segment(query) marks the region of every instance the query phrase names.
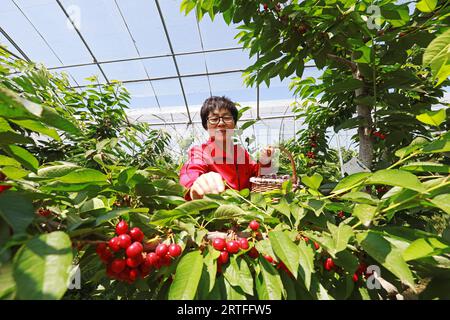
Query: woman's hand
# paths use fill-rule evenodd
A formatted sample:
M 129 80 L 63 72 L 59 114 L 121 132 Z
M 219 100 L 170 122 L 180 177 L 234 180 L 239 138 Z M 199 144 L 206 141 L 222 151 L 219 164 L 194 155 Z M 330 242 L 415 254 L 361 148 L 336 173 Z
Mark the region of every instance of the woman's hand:
M 274 153 L 274 147 L 273 147 L 269 145 L 269 146 L 264 147 L 261 151 L 259 159 L 259 162 L 264 165 L 265 165 L 269 164 L 272 160 Z
M 190 193 L 191 199 L 201 199 L 204 195 L 209 194 L 219 194 L 225 190 L 225 186 L 223 182 L 223 179 L 221 175 L 215 172 L 210 172 L 203 174 L 197 178 L 190 189 Z

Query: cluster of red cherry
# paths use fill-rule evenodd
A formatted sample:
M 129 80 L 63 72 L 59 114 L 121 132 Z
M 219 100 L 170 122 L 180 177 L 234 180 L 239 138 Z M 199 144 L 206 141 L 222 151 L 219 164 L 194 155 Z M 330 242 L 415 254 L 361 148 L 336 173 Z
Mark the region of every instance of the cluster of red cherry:
M 367 266 L 364 262 L 360 262 L 356 271 L 353 275 L 352 278 L 353 282 L 358 282 L 358 281 L 363 274 L 366 278 L 372 274 L 367 272 Z M 337 268 L 332 258 L 328 257 L 324 262 L 324 269 L 328 271 L 333 271 Z
M 144 235 L 140 228 L 136 227 L 130 230 L 126 221 L 122 220 L 116 226 L 116 236 L 110 239 L 108 243 L 102 242 L 97 245 L 96 251 L 100 258 L 107 266 L 106 273 L 110 278 L 125 282 L 132 283 L 139 277 L 145 278 L 150 272 L 152 268 L 159 269 L 163 266 L 169 266 L 173 258 L 180 256 L 182 252 L 182 248 L 177 244 L 172 244 L 169 246 L 163 243 L 158 244 L 154 252 L 145 252 L 143 244 Z

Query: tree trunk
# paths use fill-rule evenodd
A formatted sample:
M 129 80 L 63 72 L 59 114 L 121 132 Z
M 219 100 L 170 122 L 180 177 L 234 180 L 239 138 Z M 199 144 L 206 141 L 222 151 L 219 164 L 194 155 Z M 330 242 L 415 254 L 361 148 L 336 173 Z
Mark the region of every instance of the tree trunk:
M 366 105 L 357 105 L 356 112 L 357 110 L 357 117 L 361 119 L 364 122 L 358 127 L 359 145 L 359 158 L 364 165 L 371 170 L 373 158 L 373 147 L 371 135 L 371 131 L 373 123 L 371 112 L 371 107 Z M 355 95 L 357 98 L 360 97 L 367 96 L 367 91 L 365 88 L 355 89 Z M 358 68 L 356 68 L 353 73 L 354 78 L 362 81 L 364 80 Z

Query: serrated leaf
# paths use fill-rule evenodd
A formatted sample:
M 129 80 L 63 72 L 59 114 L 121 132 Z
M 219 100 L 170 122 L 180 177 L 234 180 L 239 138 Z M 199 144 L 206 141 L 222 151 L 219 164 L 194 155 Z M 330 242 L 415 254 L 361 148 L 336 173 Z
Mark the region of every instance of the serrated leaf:
M 428 111 L 419 115 L 416 116 L 416 120 L 417 119 L 423 123 L 433 126 L 437 127 L 443 123 L 446 119 L 446 109 L 439 109 L 441 110 L 433 111 Z
M 372 173 L 362 172 L 361 173 L 357 173 L 346 177 L 339 181 L 339 182 L 336 186 L 332 191 L 332 193 L 341 193 L 351 189 L 358 185 L 372 175 L 370 174 Z

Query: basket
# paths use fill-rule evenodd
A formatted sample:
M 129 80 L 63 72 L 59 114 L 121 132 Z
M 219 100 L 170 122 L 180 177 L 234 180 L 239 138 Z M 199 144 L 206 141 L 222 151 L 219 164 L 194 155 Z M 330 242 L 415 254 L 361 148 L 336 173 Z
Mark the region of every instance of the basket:
M 294 160 L 292 155 L 286 148 L 282 147 L 276 147 L 282 152 L 287 155 L 290 160 L 292 169 L 292 178 L 288 175 L 275 175 L 277 174 L 269 175 L 260 175 L 256 177 L 251 177 L 250 180 L 251 185 L 250 187 L 252 192 L 263 192 L 281 189 L 284 182 L 289 180 L 293 181 L 292 182 L 294 192 L 297 187 L 297 174 Z

